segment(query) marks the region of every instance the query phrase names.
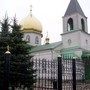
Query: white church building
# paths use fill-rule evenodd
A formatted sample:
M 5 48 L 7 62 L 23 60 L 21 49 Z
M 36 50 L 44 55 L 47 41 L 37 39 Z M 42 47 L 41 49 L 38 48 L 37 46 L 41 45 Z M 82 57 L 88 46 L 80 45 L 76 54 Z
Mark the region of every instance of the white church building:
M 49 37 L 47 36 L 45 40 L 46 40 L 46 43 L 42 45 L 41 44 L 41 38 L 43 37 L 42 32 L 42 26 L 39 20 L 32 15 L 32 9 L 29 15 L 25 18 L 22 20 L 21 24 L 23 28 L 24 37 L 23 39 L 29 42 L 28 43 L 28 44 L 33 46 L 33 47 L 30 52 L 31 55 L 33 55 L 34 60 L 39 59 L 39 60 L 54 61 L 56 60 L 57 63 L 57 59 L 58 55 L 63 55 L 64 57 L 68 55 L 71 57 L 75 57 L 81 59 L 82 54 L 85 52 L 89 52 L 90 50 L 90 34 L 88 32 L 87 22 L 87 18 L 84 13 L 77 0 L 70 0 L 70 2 L 66 11 L 63 17 L 63 33 L 61 35 L 62 37 L 62 41 L 55 42 L 51 43 L 49 43 Z M 83 65 L 78 65 L 78 68 L 82 68 L 83 72 L 82 70 L 82 77 L 78 75 L 78 79 L 82 79 L 83 77 L 84 72 L 84 68 Z M 66 74 L 64 75 L 66 75 L 68 79 L 72 79 L 72 77 Z M 46 67 L 47 71 L 48 70 L 51 69 Z M 63 61 L 63 65 L 65 68 L 65 65 Z M 71 72 L 70 70 L 69 72 Z
M 61 34 L 62 38 L 62 41 L 55 42 L 51 43 L 49 43 L 49 39 L 47 35 L 46 39 L 46 43 L 42 45 L 41 44 L 41 38 L 43 37 L 42 32 L 42 25 L 39 20 L 35 18 L 32 14 L 32 9 L 29 15 L 25 18 L 22 20 L 21 24 L 23 28 L 24 36 L 24 40 L 28 41 L 28 44 L 32 45 L 33 46 L 34 46 L 32 50 L 31 49 L 31 54 L 34 55 L 34 58 L 39 58 L 54 59 L 58 56 L 56 55 L 67 53 L 72 53 L 78 57 L 80 58 L 84 50 L 85 51 L 89 51 L 90 49 L 90 34 L 88 32 L 87 22 L 87 18 L 81 8 L 77 0 L 71 0 L 65 13 L 63 17 L 63 33 Z

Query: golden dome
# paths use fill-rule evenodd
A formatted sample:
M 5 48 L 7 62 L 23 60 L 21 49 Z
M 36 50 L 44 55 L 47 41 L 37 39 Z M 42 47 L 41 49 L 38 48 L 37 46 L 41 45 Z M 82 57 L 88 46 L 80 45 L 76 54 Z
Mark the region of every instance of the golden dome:
M 39 20 L 36 18 L 31 14 L 32 15 L 29 14 L 28 16 L 21 21 L 21 25 L 23 30 L 23 32 L 33 32 L 31 31 L 36 32 L 40 33 L 39 32 L 41 33 L 42 31 L 42 26 Z

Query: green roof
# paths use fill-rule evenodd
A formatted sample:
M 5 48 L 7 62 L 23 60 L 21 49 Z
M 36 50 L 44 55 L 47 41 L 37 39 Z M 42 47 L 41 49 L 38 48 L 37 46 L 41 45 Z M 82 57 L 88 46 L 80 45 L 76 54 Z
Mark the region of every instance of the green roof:
M 60 41 L 58 42 L 48 44 L 40 45 L 41 46 L 36 46 L 33 48 L 32 48 L 30 52 L 34 52 L 46 50 L 50 50 L 55 48 L 59 46 L 59 45 L 63 43 Z

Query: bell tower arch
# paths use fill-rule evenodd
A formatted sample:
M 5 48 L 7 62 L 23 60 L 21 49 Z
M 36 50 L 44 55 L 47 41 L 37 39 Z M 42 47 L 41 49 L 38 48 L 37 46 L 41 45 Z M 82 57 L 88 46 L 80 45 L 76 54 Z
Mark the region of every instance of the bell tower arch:
M 86 50 L 90 49 L 89 44 L 90 46 L 90 34 L 88 33 L 87 24 L 87 18 L 81 8 L 77 0 L 70 0 L 70 2 L 66 11 L 63 17 L 63 34 L 60 35 L 62 35 L 63 47 L 64 48 L 72 48 L 70 47 L 74 48 L 77 47 L 85 49 L 88 49 Z
M 71 0 L 69 5 L 68 6 L 68 7 L 63 18 L 63 33 L 66 33 L 71 31 L 80 30 L 85 31 L 83 32 L 88 32 L 87 27 L 87 18 L 83 12 L 77 0 Z

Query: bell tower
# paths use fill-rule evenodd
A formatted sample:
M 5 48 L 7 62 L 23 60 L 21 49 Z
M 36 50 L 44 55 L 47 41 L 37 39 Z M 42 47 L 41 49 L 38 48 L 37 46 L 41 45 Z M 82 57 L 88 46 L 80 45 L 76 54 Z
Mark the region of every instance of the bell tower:
M 86 50 L 90 49 L 90 47 L 87 46 L 90 45 L 90 34 L 88 34 L 87 23 L 87 18 L 84 13 L 79 4 L 77 0 L 70 0 L 70 2 L 66 11 L 63 17 L 63 34 L 60 35 L 62 35 L 63 47 L 63 48 L 80 47 L 78 48 L 88 49 Z
M 87 27 L 87 18 L 81 8 L 77 0 L 71 0 L 69 4 L 67 9 L 63 18 L 63 33 L 67 33 L 68 32 L 77 30 L 81 30 L 85 32 L 88 32 Z

